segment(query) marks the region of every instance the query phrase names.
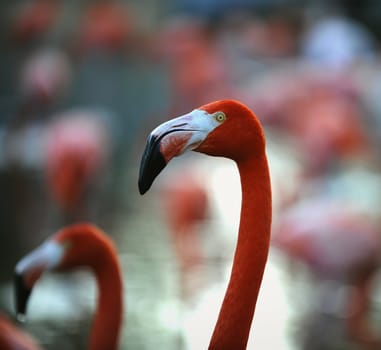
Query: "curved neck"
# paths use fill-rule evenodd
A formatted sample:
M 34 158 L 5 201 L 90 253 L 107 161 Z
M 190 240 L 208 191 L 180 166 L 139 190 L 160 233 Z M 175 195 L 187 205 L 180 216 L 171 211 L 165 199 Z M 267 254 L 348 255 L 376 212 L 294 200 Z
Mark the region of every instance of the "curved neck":
M 271 207 L 271 189 L 269 171 L 266 156 L 253 157 L 237 162 L 241 180 L 242 194 L 241 216 L 237 244 L 229 283 L 209 347 L 209 349 L 246 349 L 249 333 L 257 299 L 268 254 L 270 237 L 272 208 Z
M 91 350 L 105 350 L 103 349 L 116 350 L 118 347 L 119 335 L 121 326 L 123 309 L 123 300 L 122 302 L 123 287 L 121 271 L 118 261 L 112 251 L 107 250 L 103 256 L 101 256 L 93 268 L 96 278 L 99 292 L 97 310 L 93 322 L 88 349 Z

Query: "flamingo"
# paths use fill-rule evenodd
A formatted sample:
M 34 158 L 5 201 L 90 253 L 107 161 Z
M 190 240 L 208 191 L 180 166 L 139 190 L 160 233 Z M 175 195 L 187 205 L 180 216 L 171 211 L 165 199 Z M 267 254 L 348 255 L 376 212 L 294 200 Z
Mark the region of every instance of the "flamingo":
M 20 116 L 29 119 L 45 108 L 49 107 L 58 102 L 64 97 L 67 92 L 72 80 L 72 68 L 69 56 L 63 50 L 52 48 L 40 48 L 28 55 L 20 70 L 19 81 L 19 92 L 22 98 L 21 104 L 19 112 Z
M 273 230 L 272 246 L 282 252 L 294 261 L 299 261 L 306 265 L 316 278 L 320 286 L 333 285 L 335 290 L 320 288 L 318 292 L 323 292 L 323 307 L 327 310 L 327 299 L 331 305 L 334 299 L 332 292 L 341 288 L 344 284 L 351 287 L 343 300 L 342 317 L 344 317 L 344 327 L 350 339 L 356 342 L 365 349 L 379 349 L 381 341 L 373 331 L 368 319 L 375 282 L 380 266 L 381 240 L 377 226 L 365 213 L 354 206 L 339 200 L 333 200 L 323 196 L 306 200 L 297 203 L 283 212 Z
M 23 3 L 17 10 L 17 13 L 11 25 L 11 38 L 21 44 L 29 43 L 41 39 L 45 35 L 53 28 L 57 21 L 61 6 L 60 2 L 55 0 L 34 0 Z
M 99 295 L 97 309 L 92 326 L 92 330 L 88 345 L 89 350 L 117 349 L 120 330 L 122 322 L 123 296 L 122 275 L 116 251 L 112 242 L 102 230 L 90 223 L 79 223 L 62 228 L 39 247 L 31 252 L 20 260 L 15 267 L 15 281 L 16 309 L 18 316 L 22 317 L 26 313 L 27 303 L 33 287 L 36 282 L 46 270 L 62 271 L 71 270 L 80 267 L 89 267 L 95 275 L 99 290 Z
M 272 216 L 272 203 L 270 178 L 265 146 L 265 139 L 261 124 L 255 115 L 247 106 L 236 100 L 219 100 L 202 106 L 186 114 L 161 124 L 150 133 L 142 158 L 139 176 L 139 191 L 142 195 L 147 192 L 155 179 L 172 158 L 181 154 L 188 150 L 192 150 L 214 156 L 226 157 L 235 161 L 240 175 L 242 194 L 241 213 L 237 244 L 229 282 L 208 349 L 245 349 L 247 344 L 258 295 L 268 255 Z
M 4 314 L 0 314 L 0 349 L 5 350 L 16 350 L 14 349 L 23 350 L 42 350 L 35 340 L 29 335 L 23 332 L 12 323 Z
M 96 112 L 83 110 L 73 110 L 57 115 L 47 128 L 45 148 L 46 152 L 44 164 L 48 187 L 53 199 L 62 211 L 66 220 L 71 221 L 78 219 L 82 219 L 89 207 L 87 195 L 91 186 L 99 186 L 99 176 L 104 170 L 110 154 L 111 142 L 107 126 Z
M 207 30 L 207 26 L 202 21 L 191 18 L 185 18 L 180 16 L 176 16 L 169 21 L 168 24 L 159 34 L 156 41 L 159 55 L 166 63 L 168 63 L 173 104 L 170 109 L 175 112 L 181 109 L 196 105 L 203 104 L 221 94 L 232 94 L 232 89 L 229 84 L 230 78 L 226 57 L 225 55 L 221 53 L 213 35 Z
M 209 203 L 208 194 L 204 183 L 193 167 L 185 166 L 177 173 L 170 177 L 161 189 L 161 196 L 163 199 L 163 211 L 168 224 L 169 232 L 175 253 L 179 263 L 181 281 L 184 297 L 188 296 L 194 292 L 194 281 L 192 279 L 192 274 L 197 266 L 201 264 L 204 258 L 204 254 L 202 246 L 200 225 L 206 221 L 209 209 Z
M 86 10 L 79 23 L 77 40 L 76 44 L 81 53 L 88 51 L 103 49 L 104 50 L 115 51 L 123 49 L 127 43 L 131 40 L 133 25 L 130 14 L 130 10 L 125 6 L 116 1 L 111 1 L 99 1 L 91 4 L 90 7 Z

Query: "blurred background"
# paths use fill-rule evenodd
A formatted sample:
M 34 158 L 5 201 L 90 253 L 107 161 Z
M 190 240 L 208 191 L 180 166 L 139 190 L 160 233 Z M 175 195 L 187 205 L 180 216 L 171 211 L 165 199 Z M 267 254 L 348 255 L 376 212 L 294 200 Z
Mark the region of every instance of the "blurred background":
M 264 125 L 272 178 L 274 206 L 272 244 L 248 348 L 291 350 L 354 350 L 381 349 L 381 281 L 379 271 L 381 255 L 381 160 L 379 150 L 381 139 L 381 3 L 376 1 L 258 0 L 141 0 L 137 1 L 17 0 L 0 2 L 0 259 L 0 312 L 14 318 L 12 281 L 14 265 L 23 255 L 65 224 L 88 219 L 103 228 L 116 242 L 124 273 L 125 309 L 120 349 L 156 349 L 193 350 L 206 349 L 213 329 L 229 275 L 238 226 L 241 195 L 237 171 L 231 161 L 190 154 L 173 161 L 158 178 L 150 192 L 141 198 L 137 189 L 139 163 L 148 133 L 159 123 L 217 99 L 235 98 L 252 108 Z M 96 285 L 87 270 L 66 275 L 50 274 L 44 276 L 34 291 L 29 306 L 28 323 L 17 324 L 49 350 L 84 349 L 96 301 Z

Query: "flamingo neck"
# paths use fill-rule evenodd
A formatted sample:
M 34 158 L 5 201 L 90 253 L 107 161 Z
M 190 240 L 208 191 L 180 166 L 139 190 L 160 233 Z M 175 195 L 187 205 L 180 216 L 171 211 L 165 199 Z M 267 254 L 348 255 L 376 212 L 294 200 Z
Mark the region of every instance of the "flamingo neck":
M 241 180 L 242 194 L 241 214 L 237 244 L 229 283 L 209 347 L 209 349 L 233 349 L 238 350 L 246 348 L 257 299 L 268 254 L 270 237 L 272 208 L 271 199 L 271 189 L 269 171 L 266 157 L 264 153 L 262 157 L 253 157 L 237 162 Z
M 18 328 L 12 324 L 10 320 L 4 315 L 0 313 L 0 349 L 6 350 L 17 349 L 42 350 L 42 349 L 33 338 L 29 335 L 23 332 Z
M 99 291 L 97 309 L 93 322 L 89 343 L 88 350 L 105 350 L 103 349 L 116 350 L 118 347 L 119 335 L 122 321 L 123 303 L 122 299 L 123 289 L 121 270 L 117 259 L 111 251 L 106 251 L 102 259 L 100 257 L 94 269 Z

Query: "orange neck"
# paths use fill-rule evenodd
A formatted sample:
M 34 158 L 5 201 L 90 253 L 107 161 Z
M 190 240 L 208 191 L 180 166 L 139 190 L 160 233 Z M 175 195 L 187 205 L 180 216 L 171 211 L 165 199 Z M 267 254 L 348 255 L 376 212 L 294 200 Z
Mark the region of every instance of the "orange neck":
M 94 271 L 97 281 L 99 292 L 97 312 L 94 318 L 88 349 L 91 350 L 105 350 L 103 349 L 116 350 L 118 347 L 119 336 L 122 319 L 123 307 L 122 297 L 123 286 L 120 267 L 116 257 L 113 255 L 112 251 L 107 250 L 103 256 L 99 257 L 99 261 L 94 264 Z
M 265 155 L 261 157 L 253 157 L 237 162 L 241 179 L 242 197 L 241 216 L 237 243 L 230 280 L 210 344 L 208 349 L 246 349 L 252 320 L 266 262 L 268 254 L 270 237 L 272 208 L 271 199 L 271 189 L 268 165 Z

